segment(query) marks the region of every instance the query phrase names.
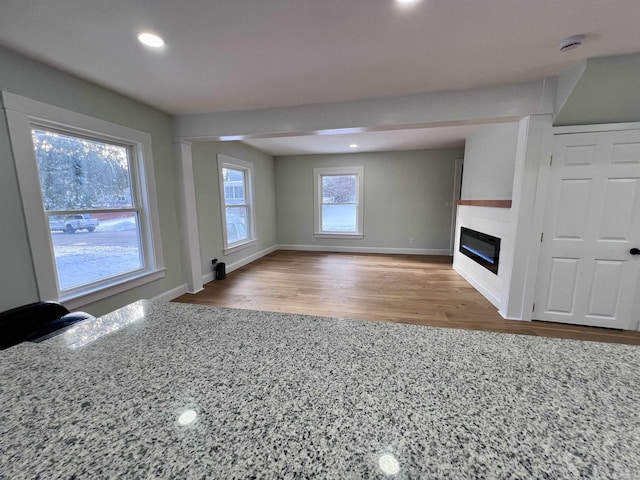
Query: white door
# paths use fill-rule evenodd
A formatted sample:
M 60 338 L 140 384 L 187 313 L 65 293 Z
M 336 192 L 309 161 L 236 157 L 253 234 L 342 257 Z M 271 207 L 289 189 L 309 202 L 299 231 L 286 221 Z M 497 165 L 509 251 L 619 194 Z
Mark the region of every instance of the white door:
M 553 160 L 551 165 L 533 319 L 623 329 L 636 329 L 640 313 L 634 305 L 640 274 L 640 257 L 634 249 L 640 249 L 640 130 L 563 134 L 554 136 Z

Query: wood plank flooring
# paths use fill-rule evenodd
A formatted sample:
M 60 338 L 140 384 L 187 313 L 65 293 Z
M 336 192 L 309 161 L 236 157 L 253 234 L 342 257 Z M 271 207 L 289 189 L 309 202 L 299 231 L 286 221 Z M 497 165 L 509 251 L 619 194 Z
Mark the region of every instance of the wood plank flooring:
M 225 280 L 209 282 L 199 294 L 185 294 L 173 301 L 246 309 L 372 320 L 542 336 L 640 345 L 640 333 L 546 322 L 525 322 L 504 320 L 493 306 L 451 268 L 451 257 L 284 251 L 277 251 L 229 274 Z

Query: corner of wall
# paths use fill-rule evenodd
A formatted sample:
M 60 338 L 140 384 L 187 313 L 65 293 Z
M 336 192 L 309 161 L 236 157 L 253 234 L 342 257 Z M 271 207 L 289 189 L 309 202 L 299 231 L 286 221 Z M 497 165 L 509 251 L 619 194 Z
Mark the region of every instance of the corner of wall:
M 584 60 L 576 65 L 566 70 L 558 77 L 557 86 L 557 90 L 555 100 L 554 115 L 559 116 L 563 108 L 586 70 L 587 64 L 587 60 Z

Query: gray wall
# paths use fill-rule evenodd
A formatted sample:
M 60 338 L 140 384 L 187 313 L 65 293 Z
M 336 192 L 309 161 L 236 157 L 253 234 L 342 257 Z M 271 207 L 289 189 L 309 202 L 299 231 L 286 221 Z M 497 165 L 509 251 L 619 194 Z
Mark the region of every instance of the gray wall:
M 465 149 L 461 199 L 466 200 L 512 200 L 516 153 L 519 127 L 518 123 L 506 123 L 482 126 L 467 139 Z
M 580 66 L 565 72 L 561 78 L 566 83 L 573 81 L 575 86 L 569 94 L 563 93 L 567 100 L 561 105 L 557 105 L 560 109 L 555 113 L 554 126 L 613 123 L 636 122 L 640 120 L 640 53 L 626 55 L 586 59 L 586 64 L 577 82 L 576 78 L 580 72 Z M 562 89 L 559 93 L 563 94 Z
M 272 247 L 277 243 L 276 230 L 276 199 L 274 172 L 274 159 L 270 156 L 238 142 L 197 142 L 192 144 L 192 152 L 199 234 L 203 275 L 212 272 L 211 259 L 215 258 L 230 265 L 268 248 Z M 223 255 L 223 235 L 217 160 L 218 152 L 254 164 L 255 217 L 258 241 L 257 245 L 240 250 L 227 255 Z
M 453 180 L 456 158 L 462 158 L 463 149 L 442 149 L 434 150 L 328 155 L 312 155 L 275 157 L 276 173 L 278 243 L 282 245 L 330 246 L 382 248 L 449 249 L 452 210 Z M 313 168 L 335 166 L 364 166 L 364 240 L 338 239 L 314 239 L 313 211 L 314 207 L 313 190 Z M 409 238 L 414 238 L 414 244 L 410 245 Z
M 166 266 L 166 277 L 162 279 L 83 307 L 85 311 L 99 315 L 141 298 L 151 298 L 183 284 L 180 261 L 173 177 L 171 141 L 171 117 L 164 113 L 115 93 L 16 54 L 0 47 L 0 89 L 50 104 L 143 131 L 151 133 L 163 249 Z M 38 300 L 38 294 L 9 139 L 5 116 L 1 114 L 0 120 L 0 223 L 2 230 L 0 245 L 0 309 L 4 310 L 22 304 Z

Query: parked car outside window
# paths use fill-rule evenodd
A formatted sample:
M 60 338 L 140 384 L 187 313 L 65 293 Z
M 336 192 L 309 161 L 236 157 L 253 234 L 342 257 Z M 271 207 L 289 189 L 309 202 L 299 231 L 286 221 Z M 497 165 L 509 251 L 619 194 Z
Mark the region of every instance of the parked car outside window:
M 78 230 L 85 230 L 89 232 L 94 232 L 99 223 L 98 219 L 93 218 L 90 214 L 73 214 L 66 217 L 56 216 L 49 217 L 49 225 L 51 231 L 62 231 L 66 233 L 74 233 Z

